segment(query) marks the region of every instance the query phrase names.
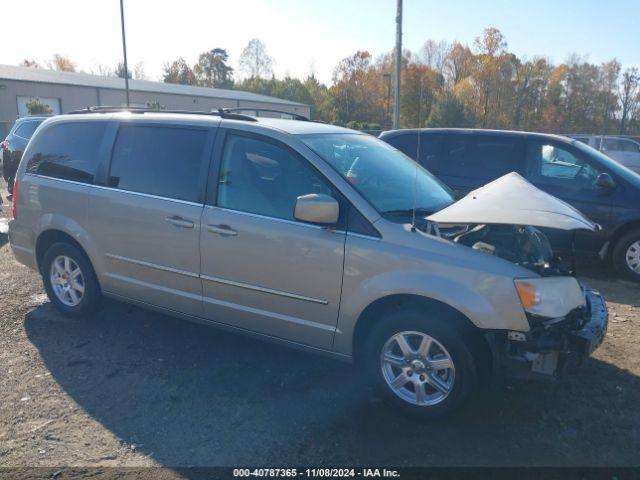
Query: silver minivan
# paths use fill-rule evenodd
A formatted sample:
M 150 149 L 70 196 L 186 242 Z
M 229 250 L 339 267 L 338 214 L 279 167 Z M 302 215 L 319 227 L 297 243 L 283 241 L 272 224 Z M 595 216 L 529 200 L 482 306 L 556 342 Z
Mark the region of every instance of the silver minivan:
M 587 356 L 602 342 L 607 326 L 607 309 L 600 295 L 575 281 L 569 260 L 556 257 L 538 226 L 569 230 L 598 228 L 575 209 L 536 189 L 515 173 L 504 176 L 455 203 L 448 188 L 402 153 L 370 135 L 311 121 L 258 118 L 222 111 L 206 115 L 97 108 L 47 119 L 31 139 L 19 167 L 14 187 L 14 210 L 8 237 L 16 259 L 41 273 L 48 298 L 64 315 L 86 317 L 107 297 L 358 363 L 372 384 L 397 407 L 428 417 L 446 414 L 473 397 L 497 375 L 556 377 Z

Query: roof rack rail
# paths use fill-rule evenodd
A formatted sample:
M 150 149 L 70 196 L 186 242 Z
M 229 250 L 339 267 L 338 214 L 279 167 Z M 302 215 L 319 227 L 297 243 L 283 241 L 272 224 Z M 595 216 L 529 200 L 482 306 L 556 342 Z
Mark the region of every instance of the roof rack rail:
M 111 106 L 89 106 L 84 109 L 74 110 L 67 113 L 70 114 L 104 113 L 123 112 L 128 112 L 140 114 L 147 113 L 161 113 L 184 114 L 199 115 L 216 116 L 227 119 L 239 120 L 256 122 L 257 121 L 254 117 L 226 111 L 223 109 L 213 110 L 208 112 L 204 111 L 174 110 L 169 110 L 146 107 L 133 107 Z
M 227 108 L 221 109 L 225 112 L 231 113 L 236 112 L 248 111 L 253 112 L 259 112 L 278 113 L 291 116 L 294 120 L 303 121 L 311 121 L 310 118 L 303 115 L 282 110 L 261 108 L 243 107 L 238 107 L 236 108 Z

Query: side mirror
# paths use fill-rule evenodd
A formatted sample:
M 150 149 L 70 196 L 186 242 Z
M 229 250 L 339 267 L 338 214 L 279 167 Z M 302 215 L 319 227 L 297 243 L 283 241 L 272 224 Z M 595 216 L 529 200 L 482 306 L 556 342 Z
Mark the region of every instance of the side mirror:
M 613 179 L 610 174 L 606 173 L 600 173 L 596 179 L 595 185 L 601 189 L 609 191 L 615 189 L 616 185 Z
M 294 214 L 295 219 L 302 221 L 316 224 L 329 225 L 334 224 L 338 221 L 339 215 L 339 205 L 337 201 L 330 196 L 322 194 L 309 194 L 297 197 Z

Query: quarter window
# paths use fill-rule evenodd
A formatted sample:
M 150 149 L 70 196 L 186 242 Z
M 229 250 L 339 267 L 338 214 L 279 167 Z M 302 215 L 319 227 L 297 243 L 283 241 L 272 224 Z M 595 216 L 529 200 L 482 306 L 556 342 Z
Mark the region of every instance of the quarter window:
M 318 193 L 331 195 L 331 191 L 307 162 L 283 147 L 258 139 L 230 134 L 226 138 L 219 179 L 217 205 L 225 208 L 294 221 L 294 213 L 297 196 Z
M 634 152 L 636 153 L 640 151 L 640 145 L 634 142 L 625 139 L 613 138 L 605 138 L 603 144 L 602 151 L 613 151 Z
M 15 131 L 14 134 L 22 138 L 26 139 L 30 139 L 40 122 L 32 121 L 27 121 L 29 122 L 24 122 L 19 125 L 18 126 Z
M 29 149 L 30 155 L 27 161 L 26 171 L 29 173 L 92 184 L 99 158 L 98 150 L 102 140 L 106 124 L 102 122 L 88 122 L 86 123 L 67 123 L 51 126 L 35 138 L 35 142 Z
M 205 154 L 207 135 L 207 130 L 172 127 L 164 127 L 132 125 L 120 127 L 113 152 L 109 176 L 109 186 L 123 190 L 194 202 L 198 201 L 200 180 L 206 167 Z

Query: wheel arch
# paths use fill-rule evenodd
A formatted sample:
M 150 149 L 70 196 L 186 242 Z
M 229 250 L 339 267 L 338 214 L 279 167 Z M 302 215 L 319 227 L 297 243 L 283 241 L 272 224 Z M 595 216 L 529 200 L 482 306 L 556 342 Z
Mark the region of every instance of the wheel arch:
M 358 317 L 354 329 L 352 341 L 352 354 L 355 362 L 358 363 L 361 357 L 366 338 L 375 323 L 380 321 L 386 312 L 400 308 L 418 308 L 435 312 L 444 312 L 448 321 L 452 322 L 456 330 L 466 337 L 472 336 L 480 341 L 482 348 L 490 348 L 479 328 L 465 315 L 461 311 L 446 303 L 430 297 L 414 294 L 392 294 L 377 299 L 369 304 Z
M 39 234 L 36 240 L 35 253 L 38 270 L 42 273 L 42 261 L 45 254 L 51 245 L 58 243 L 67 243 L 72 245 L 79 249 L 84 255 L 91 266 L 95 270 L 91 259 L 83 245 L 71 235 L 61 230 L 52 228 L 45 230 Z
M 610 260 L 616 245 L 619 240 L 624 236 L 630 232 L 636 230 L 640 230 L 640 219 L 636 219 L 628 222 L 615 229 L 610 239 L 610 245 L 607 252 L 608 256 Z

